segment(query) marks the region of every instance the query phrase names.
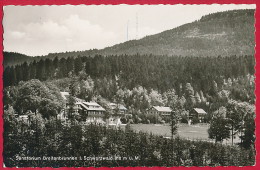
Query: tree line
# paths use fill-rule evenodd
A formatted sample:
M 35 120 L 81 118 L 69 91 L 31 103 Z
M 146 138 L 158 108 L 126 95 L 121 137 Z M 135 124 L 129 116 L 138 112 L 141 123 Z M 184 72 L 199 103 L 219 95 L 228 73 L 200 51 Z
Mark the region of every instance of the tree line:
M 141 56 L 137 54 L 132 56 L 125 55 L 119 56 L 108 56 L 106 57 L 98 55 L 94 57 L 83 57 L 71 58 L 73 57 L 58 59 L 57 57 L 53 60 L 49 59 L 41 60 L 37 62 L 35 61 L 29 64 L 26 62 L 20 65 L 5 68 L 4 73 L 4 87 L 17 85 L 19 81 L 26 81 L 32 79 L 38 79 L 41 81 L 68 77 L 72 75 L 79 75 L 80 71 L 84 71 L 86 74 L 90 75 L 92 79 L 109 78 L 113 80 L 118 79 L 118 85 L 121 87 L 131 89 L 138 85 L 145 87 L 147 89 L 155 89 L 160 92 L 164 92 L 172 88 L 174 88 L 179 96 L 182 92 L 182 87 L 187 83 L 191 83 L 196 91 L 202 91 L 210 94 L 214 81 L 221 87 L 224 83 L 224 79 L 226 80 L 236 78 L 243 77 L 249 74 L 254 76 L 254 67 L 255 63 L 254 56 L 206 57 L 186 57 L 176 56 L 170 57 L 164 56 L 142 55 Z

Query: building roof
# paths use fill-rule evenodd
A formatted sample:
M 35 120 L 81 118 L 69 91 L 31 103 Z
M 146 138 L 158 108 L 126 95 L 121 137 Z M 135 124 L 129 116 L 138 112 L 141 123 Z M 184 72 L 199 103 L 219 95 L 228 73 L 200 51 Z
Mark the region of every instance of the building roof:
M 70 95 L 69 94 L 68 92 L 60 92 L 63 99 L 66 100 L 68 99 L 66 98 Z
M 105 111 L 105 109 L 104 108 L 100 106 L 101 107 L 96 108 L 92 108 L 88 107 L 87 110 L 90 111 Z
M 87 110 L 94 111 L 104 111 L 106 110 L 97 103 L 95 102 L 82 102 L 86 107 Z
M 97 103 L 92 101 L 90 102 L 83 102 L 85 105 L 90 106 L 98 106 L 102 107 Z
M 120 111 L 121 110 L 127 110 L 127 109 L 124 105 L 120 104 L 111 103 L 108 105 L 110 105 L 112 109 L 116 109 L 116 107 L 118 107 Z
M 104 111 L 106 110 L 97 103 L 92 101 L 90 102 L 86 102 L 82 99 L 75 97 L 74 98 L 76 101 L 76 103 L 74 104 L 82 106 L 84 109 L 92 111 Z M 67 92 L 60 92 L 63 99 L 66 100 L 68 99 L 69 93 Z
M 84 109 L 88 109 L 88 107 L 81 102 L 77 102 L 74 104 L 82 106 Z
M 203 109 L 199 108 L 194 108 L 194 110 L 198 113 L 203 114 L 207 114 Z
M 85 109 L 89 111 L 105 111 L 105 109 L 96 103 L 93 108 L 93 105 L 88 105 L 84 104 L 89 102 L 76 102 L 75 105 L 82 106 L 83 109 Z
M 159 112 L 171 112 L 172 111 L 170 107 L 154 106 L 152 107 L 157 110 Z

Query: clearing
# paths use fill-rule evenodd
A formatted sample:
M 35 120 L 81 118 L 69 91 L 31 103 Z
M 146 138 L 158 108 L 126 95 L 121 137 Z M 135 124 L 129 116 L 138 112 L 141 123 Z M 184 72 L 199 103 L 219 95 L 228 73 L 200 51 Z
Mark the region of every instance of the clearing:
M 188 139 L 191 140 L 201 140 L 205 141 L 214 142 L 214 140 L 208 138 L 208 134 L 207 129 L 208 131 L 209 125 L 207 124 L 202 124 L 190 125 L 190 126 L 187 124 L 179 124 L 178 128 L 178 132 L 177 134 L 182 138 Z M 171 137 L 170 125 L 168 124 L 131 124 L 131 128 L 135 131 L 138 132 L 140 131 L 154 134 L 155 135 L 161 135 L 168 138 Z M 225 140 L 224 139 L 223 144 L 231 144 L 231 139 L 227 140 Z M 234 143 L 237 143 L 241 140 L 237 137 L 234 138 Z

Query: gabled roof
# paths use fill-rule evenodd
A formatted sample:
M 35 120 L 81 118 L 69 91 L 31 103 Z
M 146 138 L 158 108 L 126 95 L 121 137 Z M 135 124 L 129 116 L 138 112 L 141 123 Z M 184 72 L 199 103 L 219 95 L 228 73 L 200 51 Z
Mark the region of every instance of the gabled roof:
M 84 109 L 90 111 L 105 111 L 105 109 L 96 103 L 95 107 L 94 107 L 87 105 L 83 104 L 88 102 L 76 102 L 75 105 L 79 105 L 80 106 Z
M 100 107 L 97 108 L 93 108 L 87 107 L 87 110 L 92 111 L 105 111 L 105 109 L 104 108 L 100 106 Z
M 106 110 L 97 103 L 95 102 L 82 102 L 87 108 L 87 110 L 94 111 L 104 111 Z
M 199 108 L 194 108 L 194 110 L 198 113 L 203 114 L 207 114 L 203 109 Z
M 98 106 L 102 107 L 97 103 L 92 101 L 90 102 L 83 102 L 83 104 L 90 106 Z
M 173 110 L 169 107 L 155 106 L 152 107 L 157 110 L 159 112 L 170 112 Z
M 82 106 L 84 109 L 88 110 L 88 107 L 86 106 L 81 102 L 77 102 L 74 104 Z

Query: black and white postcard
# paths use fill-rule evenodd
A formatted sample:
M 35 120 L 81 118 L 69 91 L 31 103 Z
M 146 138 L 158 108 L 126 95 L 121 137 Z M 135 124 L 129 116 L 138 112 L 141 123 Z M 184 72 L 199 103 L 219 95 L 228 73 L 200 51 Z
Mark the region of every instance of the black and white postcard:
M 28 6 L 8 5 L 3 7 L 3 43 L 4 49 L 3 72 L 3 118 L 4 122 L 3 141 L 3 167 L 178 167 L 254 166 L 256 161 L 255 136 L 255 15 L 256 5 L 243 4 L 181 5 L 159 5 L 62 5 Z

